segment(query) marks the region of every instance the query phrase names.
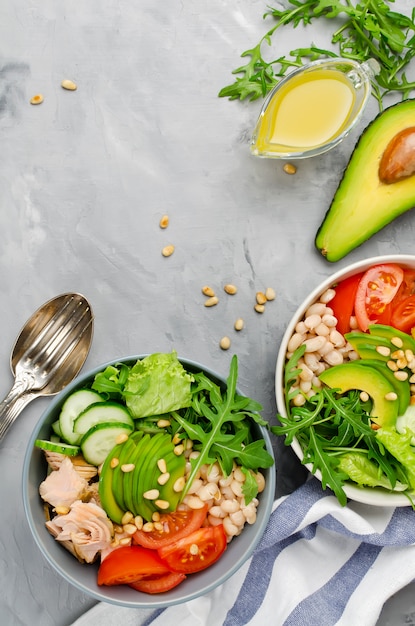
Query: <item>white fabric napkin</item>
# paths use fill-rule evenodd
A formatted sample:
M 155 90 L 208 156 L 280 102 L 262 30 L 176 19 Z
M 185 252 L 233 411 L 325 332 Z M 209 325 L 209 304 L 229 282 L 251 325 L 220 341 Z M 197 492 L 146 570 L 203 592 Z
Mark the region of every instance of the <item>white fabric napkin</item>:
M 269 624 L 276 626 L 348 626 L 358 624 L 375 625 L 385 602 L 388 598 L 415 578 L 415 512 L 409 507 L 392 509 L 351 502 L 345 508 L 341 507 L 331 492 L 323 491 L 319 482 L 312 478 L 290 495 L 279 498 L 275 503 L 269 523 L 255 552 L 248 562 L 225 583 L 207 595 L 184 604 L 156 610 L 146 610 L 126 608 L 100 602 L 75 622 L 73 626 L 175 626 L 262 626 Z

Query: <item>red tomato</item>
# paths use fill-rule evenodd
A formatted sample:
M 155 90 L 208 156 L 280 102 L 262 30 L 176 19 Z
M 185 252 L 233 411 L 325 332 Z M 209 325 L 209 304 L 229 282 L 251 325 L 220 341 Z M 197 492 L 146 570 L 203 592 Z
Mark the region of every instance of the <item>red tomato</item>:
M 413 327 L 415 327 L 415 295 L 411 295 L 401 300 L 392 311 L 391 320 L 391 325 L 397 329 L 410 334 Z
M 360 273 L 347 278 L 340 282 L 335 288 L 336 296 L 330 301 L 329 305 L 333 310 L 334 315 L 338 321 L 337 326 L 337 330 L 343 334 L 350 331 L 350 319 L 354 311 L 355 298 L 358 286 L 363 273 Z
M 390 304 L 398 291 L 402 283 L 404 274 L 403 270 L 397 264 L 383 264 L 374 266 L 365 272 L 359 283 L 356 294 L 355 303 L 355 313 L 359 327 L 365 332 L 369 325 L 380 322 L 385 323 L 390 319 Z
M 145 532 L 141 530 L 137 530 L 133 537 L 134 541 L 138 544 L 147 548 L 158 549 L 181 538 L 186 536 L 201 527 L 206 518 L 208 506 L 204 505 L 200 510 L 181 510 L 170 513 L 164 513 L 160 515 L 160 522 L 162 526 L 162 530 L 154 530 L 150 532 Z
M 168 591 L 176 586 L 186 579 L 186 575 L 182 573 L 172 572 L 158 576 L 157 575 L 145 577 L 128 585 L 138 591 L 151 594 L 162 593 Z
M 187 536 L 159 549 L 158 553 L 172 571 L 188 574 L 200 571 L 208 567 L 218 560 L 227 547 L 227 539 L 222 524 L 218 524 L 220 525 L 201 528 Z
M 143 576 L 156 575 L 161 575 L 169 573 L 170 571 L 166 563 L 162 561 L 156 551 L 147 549 L 140 546 L 123 546 L 112 551 L 102 562 L 99 568 L 97 581 L 99 585 L 105 585 L 109 586 L 121 584 L 128 584 L 138 580 Z
M 392 305 L 398 304 L 401 300 L 406 298 L 411 295 L 415 295 L 415 270 L 407 269 L 403 269 L 404 275 L 402 283 L 393 301 Z

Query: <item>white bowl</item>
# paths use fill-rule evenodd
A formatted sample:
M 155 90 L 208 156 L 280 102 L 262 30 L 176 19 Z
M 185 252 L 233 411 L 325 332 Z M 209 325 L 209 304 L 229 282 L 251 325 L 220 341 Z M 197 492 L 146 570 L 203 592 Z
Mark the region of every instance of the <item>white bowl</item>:
M 252 554 L 264 531 L 270 515 L 274 499 L 276 476 L 275 465 L 263 471 L 266 482 L 265 490 L 258 496 L 260 502 L 258 509 L 256 522 L 252 525 L 247 524 L 241 534 L 233 539 L 220 559 L 206 570 L 191 575 L 182 583 L 170 591 L 162 594 L 150 595 L 133 590 L 127 586 L 107 587 L 98 587 L 97 582 L 98 564 L 88 565 L 80 563 L 50 535 L 45 526 L 45 519 L 43 505 L 39 495 L 39 486 L 46 476 L 46 464 L 43 452 L 33 444 L 37 438 L 49 439 L 51 432 L 51 424 L 57 419 L 63 402 L 75 389 L 83 387 L 87 381 L 92 381 L 96 373 L 104 370 L 107 366 L 121 362 L 132 364 L 147 355 L 138 355 L 115 360 L 99 366 L 92 371 L 82 374 L 54 399 L 47 410 L 42 415 L 31 436 L 25 456 L 22 481 L 24 508 L 32 534 L 43 555 L 55 570 L 67 581 L 83 592 L 97 600 L 132 608 L 161 608 L 185 602 L 207 593 L 222 583 L 235 573 Z M 225 385 L 225 380 L 207 368 L 193 361 L 179 359 L 188 371 L 198 372 L 202 371 L 219 385 Z M 265 439 L 267 451 L 273 456 L 273 450 L 267 430 L 255 424 L 254 428 L 257 438 Z
M 368 269 L 374 265 L 382 263 L 395 263 L 415 270 L 415 255 L 388 255 L 369 258 L 349 265 L 328 277 L 313 290 L 298 307 L 284 333 L 277 358 L 275 383 L 277 407 L 280 414 L 286 418 L 284 390 L 284 369 L 288 343 L 298 322 L 303 318 L 306 310 L 314 302 L 329 288 L 341 280 Z M 360 487 L 350 482 L 345 485 L 344 490 L 348 498 L 355 501 L 372 505 L 399 507 L 410 506 L 407 496 L 397 493 L 388 492 L 380 488 Z M 299 442 L 295 439 L 292 444 L 292 448 L 301 461 L 304 456 Z M 317 470 L 314 475 L 321 481 L 321 473 Z M 306 464 L 308 470 L 313 473 L 312 464 Z

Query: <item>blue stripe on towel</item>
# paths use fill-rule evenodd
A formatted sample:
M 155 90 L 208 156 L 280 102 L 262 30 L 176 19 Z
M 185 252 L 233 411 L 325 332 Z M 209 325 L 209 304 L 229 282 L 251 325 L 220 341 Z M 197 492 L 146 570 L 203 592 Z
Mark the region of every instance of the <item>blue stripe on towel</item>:
M 284 623 L 284 626 L 333 626 L 340 619 L 351 596 L 361 582 L 368 570 L 372 567 L 382 548 L 369 544 L 361 544 L 354 554 L 325 585 L 298 604 Z

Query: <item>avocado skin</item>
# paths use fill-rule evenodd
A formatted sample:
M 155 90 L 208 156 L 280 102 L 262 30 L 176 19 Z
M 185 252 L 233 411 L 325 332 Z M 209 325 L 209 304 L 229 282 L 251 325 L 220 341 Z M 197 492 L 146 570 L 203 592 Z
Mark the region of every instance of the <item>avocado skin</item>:
M 315 246 L 328 261 L 335 262 L 341 259 L 403 213 L 415 207 L 415 175 L 388 185 L 381 182 L 378 175 L 378 170 L 381 157 L 392 138 L 398 133 L 408 127 L 415 127 L 415 99 L 409 99 L 391 106 L 380 113 L 364 130 L 357 143 L 329 208 L 317 232 L 315 239 Z
M 371 397 L 373 404 L 371 415 L 371 420 L 380 426 L 387 427 L 389 426 L 394 427 L 398 415 L 399 405 L 398 400 L 386 400 L 385 396 L 390 393 L 394 393 L 395 389 L 382 373 L 376 368 L 364 365 L 358 362 L 349 362 L 329 368 L 322 373 L 319 377 L 322 382 L 334 389 L 340 389 L 341 393 L 354 389 L 364 391 Z

